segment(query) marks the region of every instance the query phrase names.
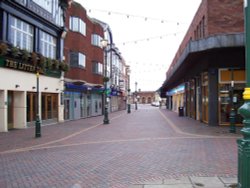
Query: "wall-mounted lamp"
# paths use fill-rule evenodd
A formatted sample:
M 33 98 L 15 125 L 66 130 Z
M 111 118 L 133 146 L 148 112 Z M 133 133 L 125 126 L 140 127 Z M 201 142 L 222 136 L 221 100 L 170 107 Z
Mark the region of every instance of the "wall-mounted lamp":
M 66 37 L 68 30 L 66 27 L 61 28 L 63 29 L 61 34 L 61 38 L 65 39 L 64 38 Z
M 36 89 L 35 85 L 34 87 L 33 85 L 32 89 Z
M 44 90 L 47 90 L 48 88 L 49 87 L 45 87 Z
M 57 91 L 59 91 L 58 87 L 56 90 Z
M 21 86 L 17 84 L 16 83 L 15 88 L 19 88 Z

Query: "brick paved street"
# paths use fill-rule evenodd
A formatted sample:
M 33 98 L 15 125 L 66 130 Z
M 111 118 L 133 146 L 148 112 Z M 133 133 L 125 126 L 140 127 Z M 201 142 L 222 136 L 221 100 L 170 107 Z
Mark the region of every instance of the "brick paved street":
M 236 139 L 241 136 L 239 133 L 235 134 L 228 133 L 228 127 L 209 127 L 201 123 L 185 117 L 178 117 L 176 113 L 154 107 L 141 105 L 137 111 L 133 110 L 130 115 L 123 111 L 110 114 L 110 124 L 106 125 L 102 125 L 103 116 L 98 117 L 67 122 L 55 125 L 42 126 L 42 138 L 34 139 L 34 128 L 30 128 L 23 130 L 14 130 L 7 133 L 0 133 L 0 188 L 26 188 L 31 187 L 52 188 L 123 188 L 146 181 L 154 181 L 179 177 L 215 176 L 224 177 L 231 177 L 235 178 L 237 174 L 237 150 Z

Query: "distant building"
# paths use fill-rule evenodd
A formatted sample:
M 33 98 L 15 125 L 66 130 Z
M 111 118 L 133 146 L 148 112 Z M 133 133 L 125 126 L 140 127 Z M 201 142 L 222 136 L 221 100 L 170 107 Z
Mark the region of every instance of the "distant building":
M 92 19 L 101 25 L 102 25 L 104 32 L 104 39 L 108 40 L 107 53 L 107 59 L 106 57 L 107 63 L 107 74 L 110 79 L 109 78 L 108 85 L 110 102 L 109 100 L 109 110 L 110 112 L 114 112 L 120 110 L 125 110 L 126 108 L 126 78 L 127 80 L 126 64 L 125 60 L 122 55 L 118 48 L 116 46 L 113 40 L 113 35 L 110 27 L 108 24 L 96 19 Z
M 184 107 L 185 115 L 192 118 L 206 123 L 210 125 L 229 125 L 229 113 L 231 108 L 235 108 L 237 113 L 238 107 L 243 104 L 242 95 L 245 84 L 245 74 L 244 23 L 244 10 L 243 0 L 234 1 L 228 0 L 221 1 L 217 0 L 203 0 L 191 23 L 189 28 L 174 58 L 166 75 L 166 79 L 161 88 L 161 96 L 166 98 L 167 108 L 174 111 L 178 112 L 179 107 Z M 242 119 L 239 114 L 237 114 L 236 123 L 241 123 Z
M 137 98 L 137 103 L 142 104 L 152 104 L 150 103 L 155 102 L 155 91 L 143 91 L 139 90 L 138 92 L 134 92 L 133 95 L 133 102 L 134 104 Z

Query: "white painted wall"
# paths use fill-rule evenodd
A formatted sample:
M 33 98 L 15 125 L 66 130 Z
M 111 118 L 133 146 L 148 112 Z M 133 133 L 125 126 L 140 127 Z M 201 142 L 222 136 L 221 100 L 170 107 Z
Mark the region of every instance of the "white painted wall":
M 36 92 L 37 82 L 37 77 L 35 73 L 24 72 L 6 68 L 0 68 L 0 73 L 2 80 L 0 83 L 0 132 L 8 131 L 7 120 L 7 90 L 14 91 L 14 113 L 15 117 L 14 120 L 14 124 L 15 128 L 25 128 L 27 123 L 26 120 L 26 96 L 27 92 Z M 58 118 L 59 122 L 64 121 L 63 114 L 64 106 L 61 102 L 61 97 L 60 95 L 64 88 L 63 77 L 59 78 L 48 77 L 43 75 L 39 75 L 39 94 L 40 102 L 39 106 L 40 106 L 39 110 L 41 115 L 41 92 L 46 93 L 58 93 Z
M 34 73 L 23 72 L 5 68 L 0 68 L 0 74 L 3 81 L 0 82 L 0 89 L 3 90 L 22 91 L 26 91 L 35 92 L 36 90 L 37 89 L 32 87 L 36 87 L 36 74 Z M 58 78 L 54 78 L 41 75 L 39 77 L 39 91 L 41 92 L 56 93 L 61 93 L 59 92 L 63 90 L 63 82 Z M 16 88 L 16 85 L 18 85 L 21 87 Z M 48 88 L 47 90 L 44 88 Z

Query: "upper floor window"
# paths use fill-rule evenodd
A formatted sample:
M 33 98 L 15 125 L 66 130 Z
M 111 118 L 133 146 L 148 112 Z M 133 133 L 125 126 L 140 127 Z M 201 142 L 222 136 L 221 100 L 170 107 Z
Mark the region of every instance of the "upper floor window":
M 73 67 L 85 68 L 86 66 L 86 56 L 84 54 L 77 52 L 71 52 L 70 55 L 70 66 Z
M 41 37 L 40 46 L 40 51 L 44 56 L 49 58 L 56 59 L 56 38 L 49 34 L 42 31 L 41 30 L 41 35 L 40 39 Z
M 69 24 L 70 30 L 81 33 L 82 35 L 86 36 L 86 25 L 84 21 L 77 17 L 70 17 L 70 22 Z
M 17 46 L 22 49 L 26 49 L 28 51 L 32 52 L 33 50 L 34 33 L 34 29 L 33 26 L 23 21 L 12 16 L 10 18 L 10 42 L 15 46 Z
M 92 34 L 91 39 L 92 46 L 93 45 L 97 46 L 102 47 L 101 44 L 102 37 L 96 34 Z
M 101 75 L 103 74 L 103 64 L 99 63 L 101 62 L 95 62 L 95 60 L 92 64 L 92 67 L 93 73 Z
M 27 4 L 27 0 L 16 0 L 16 2 L 22 5 L 26 5 Z
M 31 0 L 40 6 L 41 7 L 45 9 L 46 10 L 51 13 L 52 11 L 52 1 L 50 0 Z
M 205 21 L 205 17 L 203 16 L 201 21 L 200 22 L 197 26 L 194 32 L 194 36 L 195 40 L 201 39 L 205 38 L 205 26 L 206 28 Z

